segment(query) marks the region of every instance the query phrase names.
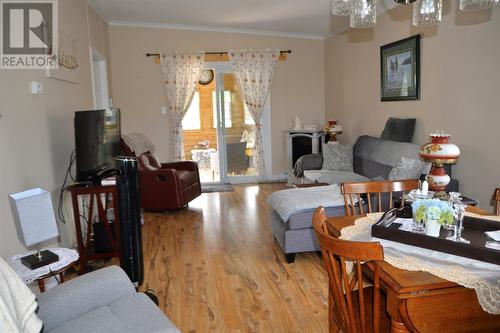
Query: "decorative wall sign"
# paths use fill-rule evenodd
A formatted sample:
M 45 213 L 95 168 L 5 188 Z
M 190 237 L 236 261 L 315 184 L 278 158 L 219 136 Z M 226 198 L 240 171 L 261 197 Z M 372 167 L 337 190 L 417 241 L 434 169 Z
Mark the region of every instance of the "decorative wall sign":
M 419 99 L 420 63 L 420 35 L 416 35 L 408 38 L 391 43 L 380 47 L 381 75 L 381 101 L 415 100 Z
M 47 69 L 46 72 L 47 77 L 75 83 L 79 83 L 78 70 L 79 65 L 77 55 L 77 42 L 72 36 L 67 33 L 63 31 L 59 31 L 59 50 L 58 57 L 59 69 Z

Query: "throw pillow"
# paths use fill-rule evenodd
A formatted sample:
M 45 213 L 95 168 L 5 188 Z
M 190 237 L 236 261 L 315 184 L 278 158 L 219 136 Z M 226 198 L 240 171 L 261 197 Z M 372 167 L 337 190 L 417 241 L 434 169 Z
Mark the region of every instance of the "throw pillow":
M 381 135 L 381 139 L 402 142 L 412 142 L 415 127 L 416 119 L 414 118 L 406 119 L 394 118 L 390 117 L 387 121 L 384 129 Z
M 419 179 L 423 168 L 424 164 L 421 160 L 403 157 L 401 157 L 396 165 L 390 172 L 388 176 L 388 180 L 393 180 L 414 179 Z
M 323 161 L 322 170 L 341 171 L 353 171 L 353 145 L 347 144 L 334 144 L 328 143 L 323 145 Z

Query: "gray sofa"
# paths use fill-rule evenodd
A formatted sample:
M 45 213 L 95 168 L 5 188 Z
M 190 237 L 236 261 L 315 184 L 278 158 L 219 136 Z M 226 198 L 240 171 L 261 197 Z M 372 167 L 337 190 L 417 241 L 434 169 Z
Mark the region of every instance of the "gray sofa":
M 353 171 L 337 171 L 321 170 L 323 159 L 321 154 L 307 155 L 299 158 L 295 166 L 295 173 L 297 177 L 308 175 L 308 171 L 315 170 L 315 179 L 308 182 L 322 182 L 330 184 L 340 184 L 346 182 L 355 182 L 375 180 L 385 180 L 391 170 L 398 162 L 401 156 L 414 159 L 419 159 L 419 146 L 415 144 L 391 141 L 369 136 L 360 136 L 353 147 Z M 271 228 L 274 236 L 285 254 L 285 260 L 289 263 L 294 261 L 296 253 L 320 250 L 314 234 L 311 223 L 313 210 L 298 213 L 290 217 L 287 221 L 283 221 L 278 214 L 271 209 L 270 218 Z M 326 208 L 326 215 L 331 216 L 345 216 L 345 210 L 343 206 Z M 457 180 L 453 180 L 447 189 L 458 191 L 458 184 Z
M 89 273 L 64 283 L 37 296 L 39 308 L 38 315 L 44 324 L 42 332 L 47 333 L 65 333 L 69 332 L 88 333 L 109 333 L 113 332 L 128 333 L 175 333 L 180 332 L 151 300 L 144 293 L 137 293 L 133 285 L 123 270 L 115 265 Z

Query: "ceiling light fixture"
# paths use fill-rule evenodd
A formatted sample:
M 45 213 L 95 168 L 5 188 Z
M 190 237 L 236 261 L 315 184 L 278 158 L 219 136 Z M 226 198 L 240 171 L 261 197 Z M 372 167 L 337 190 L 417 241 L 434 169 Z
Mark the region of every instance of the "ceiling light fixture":
M 376 0 L 331 0 L 332 10 L 332 14 L 340 16 L 350 16 L 350 26 L 353 28 L 368 28 L 376 25 Z M 412 23 L 415 26 L 431 26 L 436 24 L 441 21 L 442 11 L 442 0 L 394 0 L 397 4 L 408 5 L 413 4 Z M 473 11 L 489 9 L 500 3 L 500 0 L 460 0 L 459 8 L 463 11 Z

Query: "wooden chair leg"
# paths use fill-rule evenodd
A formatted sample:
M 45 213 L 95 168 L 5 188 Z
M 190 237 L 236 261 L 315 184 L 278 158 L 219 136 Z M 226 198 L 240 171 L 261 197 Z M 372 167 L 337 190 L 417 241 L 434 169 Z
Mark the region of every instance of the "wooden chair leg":
M 328 312 L 328 323 L 329 333 L 337 333 L 341 330 L 340 329 L 337 325 L 334 319 L 333 312 L 333 299 L 331 293 L 329 292 Z

